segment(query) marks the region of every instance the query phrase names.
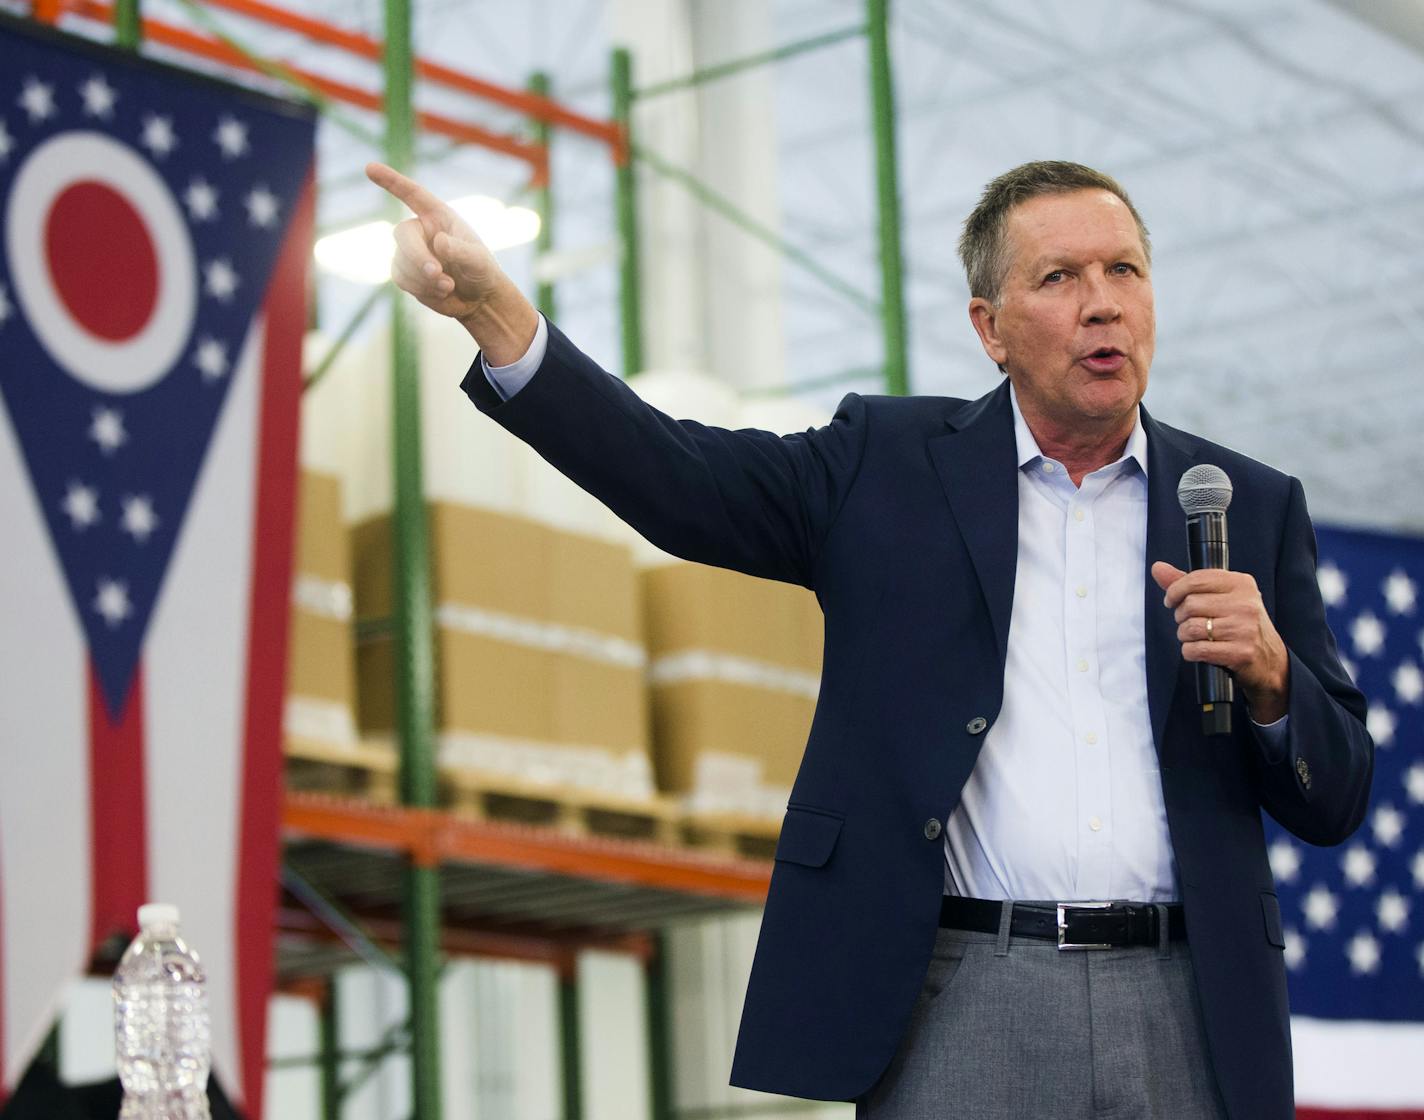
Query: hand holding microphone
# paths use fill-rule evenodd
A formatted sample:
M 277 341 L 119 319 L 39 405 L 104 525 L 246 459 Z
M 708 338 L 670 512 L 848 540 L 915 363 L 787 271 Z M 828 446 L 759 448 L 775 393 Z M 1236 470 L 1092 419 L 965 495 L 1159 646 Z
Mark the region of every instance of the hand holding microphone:
M 1165 607 L 1174 611 L 1183 658 L 1197 664 L 1198 697 L 1202 707 L 1204 732 L 1221 735 L 1230 731 L 1232 676 L 1245 694 L 1254 720 L 1265 725 L 1286 714 L 1289 664 L 1287 651 L 1267 612 L 1254 579 L 1249 574 L 1230 571 L 1225 514 L 1231 499 L 1231 484 L 1224 472 L 1214 466 L 1202 465 L 1185 472 L 1177 491 L 1188 521 L 1190 573 L 1160 561 L 1152 564 L 1151 575 L 1165 593 Z

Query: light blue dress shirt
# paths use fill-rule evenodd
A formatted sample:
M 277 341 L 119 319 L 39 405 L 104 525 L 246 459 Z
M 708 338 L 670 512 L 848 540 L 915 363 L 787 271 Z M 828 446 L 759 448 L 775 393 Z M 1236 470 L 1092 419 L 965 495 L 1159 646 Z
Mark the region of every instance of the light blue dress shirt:
M 1062 464 L 1043 456 L 1011 391 L 1018 462 L 1019 544 L 1002 708 L 945 830 L 945 892 L 989 899 L 1175 901 L 1179 895 L 1148 709 L 1145 664 L 1144 586 L 1147 513 L 1147 439 L 1139 415 L 1121 458 L 1073 483 Z M 507 366 L 482 365 L 488 381 L 504 401 L 516 394 L 536 373 L 547 351 L 547 325 L 542 315 L 527 354 Z M 1252 725 L 1273 754 L 1284 748 L 1288 716 L 1270 725 Z

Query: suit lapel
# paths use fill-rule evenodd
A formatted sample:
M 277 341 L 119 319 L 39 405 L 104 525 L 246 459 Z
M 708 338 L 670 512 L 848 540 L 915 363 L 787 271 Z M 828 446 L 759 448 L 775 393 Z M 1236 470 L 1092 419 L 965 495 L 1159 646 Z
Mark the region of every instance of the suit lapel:
M 1013 598 L 1018 542 L 1017 456 L 1007 378 L 996 391 L 951 413 L 945 421 L 954 431 L 928 439 L 927 449 L 970 555 L 988 608 L 999 649 L 1001 665 L 1005 660 Z
M 1182 660 L 1174 615 L 1163 606 L 1163 592 L 1150 575 L 1151 563 L 1161 559 L 1185 571 L 1188 561 L 1185 519 L 1175 493 L 1182 473 L 1195 462 L 1195 456 L 1181 436 L 1154 421 L 1143 408 L 1142 419 L 1148 442 L 1148 519 L 1146 545 L 1145 600 L 1145 655 L 1149 710 L 1154 739 L 1160 755 L 1168 712 L 1171 707 Z

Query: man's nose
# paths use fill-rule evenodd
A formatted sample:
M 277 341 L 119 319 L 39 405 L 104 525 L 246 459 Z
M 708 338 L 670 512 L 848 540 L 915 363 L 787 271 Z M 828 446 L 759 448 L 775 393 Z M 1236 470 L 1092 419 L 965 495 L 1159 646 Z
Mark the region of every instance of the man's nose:
M 1121 308 L 1116 294 L 1106 274 L 1085 274 L 1083 285 L 1083 300 L 1081 312 L 1082 321 L 1086 323 L 1099 322 L 1112 322 L 1121 316 Z

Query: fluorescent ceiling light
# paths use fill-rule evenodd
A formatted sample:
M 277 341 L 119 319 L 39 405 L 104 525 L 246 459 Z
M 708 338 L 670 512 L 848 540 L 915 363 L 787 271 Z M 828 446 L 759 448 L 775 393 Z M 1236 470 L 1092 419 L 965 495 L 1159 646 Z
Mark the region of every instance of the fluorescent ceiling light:
M 326 271 L 357 283 L 377 284 L 389 279 L 391 260 L 394 253 L 393 224 L 385 221 L 375 221 L 321 237 L 315 244 L 315 255 L 318 265 Z M 496 198 L 475 195 L 454 200 L 450 205 L 476 232 L 490 249 L 495 252 L 533 241 L 540 231 L 540 219 L 538 213 L 526 207 L 507 206 Z

